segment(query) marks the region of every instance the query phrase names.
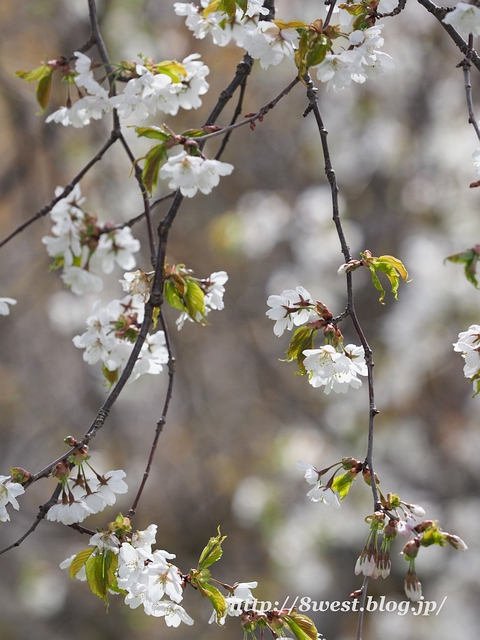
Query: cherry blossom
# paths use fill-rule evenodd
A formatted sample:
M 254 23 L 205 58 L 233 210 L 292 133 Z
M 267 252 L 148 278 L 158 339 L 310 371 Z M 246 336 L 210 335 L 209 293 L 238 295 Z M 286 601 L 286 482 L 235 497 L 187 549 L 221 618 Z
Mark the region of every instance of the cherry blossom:
M 332 390 L 337 393 L 346 393 L 349 387 L 358 388 L 362 386 L 362 382 L 357 375 L 367 376 L 367 369 L 364 359 L 363 348 L 352 345 L 346 345 L 343 354 L 330 345 L 326 345 L 318 349 L 308 349 L 303 352 L 305 356 L 304 365 L 309 375 L 309 383 L 314 387 L 324 387 L 324 392 L 328 395 Z
M 19 483 L 11 481 L 11 476 L 6 476 L 0 475 L 0 521 L 5 522 L 10 520 L 10 517 L 6 509 L 7 504 L 11 504 L 15 510 L 19 510 L 19 505 L 16 498 L 24 493 L 25 491 L 24 487 Z
M 298 44 L 299 36 L 295 29 L 281 29 L 272 22 L 263 21 L 259 21 L 257 27 L 247 32 L 244 39 L 244 47 L 251 56 L 255 59 L 259 59 L 261 67 L 265 69 L 272 65 L 275 66 L 281 62 L 285 56 L 291 59 L 294 57 L 294 51 Z
M 308 291 L 301 286 L 297 286 L 295 290 L 285 290 L 279 295 L 271 295 L 267 300 L 267 305 L 272 308 L 266 312 L 267 317 L 275 321 L 274 330 L 275 335 L 282 336 L 285 330 L 290 330 L 295 326 L 299 326 L 308 322 L 314 319 L 318 319 L 318 315 L 313 310 L 314 303 Z
M 443 22 L 452 26 L 462 35 L 466 37 L 470 34 L 476 36 L 480 35 L 480 9 L 475 5 L 462 2 L 459 2 L 453 11 L 447 13 L 443 19 Z
M 198 190 L 205 194 L 209 194 L 215 186 L 219 184 L 220 176 L 225 176 L 230 174 L 233 170 L 233 165 L 215 160 L 205 159 L 199 156 L 195 156 L 189 155 L 185 150 L 178 154 L 169 158 L 167 162 L 160 168 L 160 177 L 163 179 L 169 179 L 168 187 L 172 189 L 180 189 L 183 196 L 190 197 L 194 197 Z
M 0 315 L 8 315 L 10 314 L 10 310 L 8 305 L 15 305 L 18 303 L 15 299 L 7 297 L 3 297 L 1 298 L 0 299 Z
M 478 379 L 477 377 L 480 371 L 480 325 L 471 325 L 468 330 L 459 334 L 458 338 L 458 342 L 453 344 L 454 348 L 454 351 L 462 353 L 465 360 L 465 363 L 463 371 L 466 378 L 470 379 L 474 378 L 473 383 L 475 393 L 478 393 Z

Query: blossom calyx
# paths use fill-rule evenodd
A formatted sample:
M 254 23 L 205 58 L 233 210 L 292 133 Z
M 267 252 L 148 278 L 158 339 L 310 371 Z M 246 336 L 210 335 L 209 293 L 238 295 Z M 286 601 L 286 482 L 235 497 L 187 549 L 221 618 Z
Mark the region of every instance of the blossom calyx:
M 20 467 L 10 467 L 11 482 L 16 483 L 23 485 L 27 483 L 31 479 L 32 475 L 31 473 Z
M 420 548 L 420 544 L 419 540 L 415 539 L 416 540 L 411 540 L 406 543 L 402 552 L 404 555 L 406 560 L 410 561 L 415 559 L 418 554 L 419 548 Z

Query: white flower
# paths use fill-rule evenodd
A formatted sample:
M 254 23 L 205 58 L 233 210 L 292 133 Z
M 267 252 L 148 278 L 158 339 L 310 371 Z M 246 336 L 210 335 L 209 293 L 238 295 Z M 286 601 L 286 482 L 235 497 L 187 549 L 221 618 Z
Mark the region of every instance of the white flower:
M 244 47 L 253 59 L 259 59 L 261 67 L 265 69 L 272 65 L 274 66 L 279 64 L 285 56 L 291 59 L 294 57 L 294 51 L 298 44 L 299 36 L 295 29 L 281 29 L 272 22 L 263 21 L 259 21 L 257 27 L 248 31 L 245 35 L 244 40 Z
M 139 358 L 135 364 L 132 374 L 129 380 L 130 383 L 136 380 L 141 375 L 147 373 L 155 375 L 160 373 L 163 369 L 163 365 L 167 363 L 169 359 L 168 351 L 166 347 L 166 343 L 165 336 L 163 331 L 159 331 L 152 335 L 149 333 L 142 347 Z
M 399 520 L 396 524 L 396 529 L 398 534 L 404 537 L 409 537 L 411 533 L 417 525 L 417 523 L 412 515 L 408 514 L 406 517 L 405 521 Z
M 298 285 L 295 290 L 285 290 L 279 295 L 271 295 L 267 300 L 267 306 L 273 307 L 265 313 L 270 319 L 275 320 L 274 331 L 275 335 L 279 336 L 283 335 L 285 329 L 290 330 L 295 326 L 299 326 L 319 317 L 311 310 L 314 304 L 307 290 Z
M 139 548 L 147 550 L 149 552 L 151 552 L 151 546 L 155 543 L 156 539 L 157 528 L 158 528 L 156 524 L 150 524 L 145 531 L 137 531 L 132 535 L 132 539 L 131 543 L 134 548 Z
M 129 270 L 136 266 L 136 260 L 132 254 L 140 251 L 140 242 L 134 238 L 129 227 L 124 228 L 102 234 L 99 239 L 98 246 L 94 255 L 95 259 L 100 261 L 102 270 L 106 274 L 112 273 L 116 262 L 122 269 Z
M 264 0 L 248 0 L 247 10 L 246 11 L 246 16 L 253 17 L 258 14 L 268 15 L 270 10 L 264 7 Z
M 362 65 L 362 53 L 356 49 L 352 50 L 343 51 L 339 54 L 327 54 L 322 62 L 317 68 L 317 77 L 322 82 L 327 82 L 327 90 L 333 89 L 340 90 L 350 86 L 352 80 L 357 83 L 364 83 L 366 79 L 366 72 Z
M 468 550 L 468 547 L 464 541 L 459 536 L 451 534 L 446 534 L 446 538 L 449 543 L 457 550 L 464 551 Z
M 443 18 L 443 22 L 452 26 L 462 35 L 466 37 L 470 34 L 476 36 L 480 35 L 480 9 L 474 5 L 461 2 L 459 2 L 454 10 L 450 12 Z
M 458 342 L 453 344 L 454 348 L 454 351 L 462 353 L 465 360 L 464 373 L 465 377 L 470 379 L 476 376 L 480 370 L 480 325 L 471 325 L 466 332 L 461 332 L 458 337 Z M 474 382 L 474 390 L 475 388 L 475 381 Z
M 50 521 L 57 521 L 67 525 L 83 522 L 82 521 L 93 512 L 83 500 L 76 500 L 71 503 L 66 504 L 60 503 L 52 506 L 48 511 L 45 518 Z
M 367 375 L 367 369 L 364 360 L 363 348 L 352 345 L 345 346 L 345 353 L 337 352 L 332 345 L 326 345 L 318 349 L 308 349 L 303 352 L 305 356 L 304 365 L 309 375 L 309 383 L 314 387 L 323 386 L 325 394 L 329 394 L 332 390 L 337 393 L 346 393 L 349 387 L 358 388 L 362 386 L 362 381 L 356 376 L 361 375 Z
M 14 305 L 18 303 L 15 299 L 7 297 L 2 297 L 4 298 L 0 298 L 0 315 L 9 315 L 10 311 L 8 304 L 9 305 Z
M 224 284 L 228 281 L 228 274 L 224 271 L 219 271 L 211 274 L 208 279 L 209 283 L 210 283 L 206 292 L 204 302 L 205 306 L 213 310 L 222 310 L 224 306 L 223 296 L 225 292 Z
M 160 617 L 164 616 L 167 627 L 168 626 L 178 627 L 183 622 L 188 625 L 193 625 L 194 621 L 186 612 L 184 608 L 173 602 L 162 600 L 153 605 L 148 601 L 145 602 L 144 608 L 147 615 L 151 615 L 156 617 Z
M 312 465 L 299 460 L 296 464 L 297 467 L 305 471 L 304 477 L 307 482 L 312 485 L 316 485 L 319 483 L 319 479 L 318 470 Z
M 136 272 L 124 273 L 124 279 L 119 281 L 122 285 L 123 290 L 129 293 L 133 297 L 137 297 L 140 302 L 146 303 L 150 296 L 150 278 L 148 274 L 138 269 Z
M 103 279 L 98 275 L 80 267 L 74 266 L 70 266 L 65 269 L 61 276 L 62 280 L 66 285 L 71 287 L 72 292 L 79 296 L 90 291 L 97 292 L 97 293 L 103 291 Z
M 357 559 L 356 565 L 354 571 L 355 575 L 360 575 L 358 574 L 363 573 L 363 575 L 371 577 L 375 579 L 378 577 L 377 566 L 376 561 L 373 555 L 362 555 Z
M 228 175 L 233 171 L 233 165 L 215 160 L 205 160 L 199 156 L 191 156 L 185 150 L 177 155 L 170 157 L 166 163 L 160 168 L 160 177 L 163 179 L 170 179 L 169 188 L 176 189 L 180 189 L 183 196 L 192 197 L 196 194 L 198 189 L 203 193 L 207 194 L 211 192 L 214 186 L 218 185 L 220 177 Z
M 315 486 L 307 493 L 307 497 L 314 502 L 324 502 L 328 506 L 334 506 L 337 510 L 341 506 L 338 494 L 330 488 L 325 487 L 321 485 L 321 481 L 319 480 L 316 486 Z
M 118 559 L 118 583 L 120 588 L 128 590 L 132 589 L 138 582 L 145 569 L 145 561 L 152 561 L 152 555 L 146 549 L 134 548 L 130 543 L 124 542 L 121 546 Z M 141 604 L 138 599 L 134 599 L 135 603 Z M 146 593 L 144 588 L 141 593 Z
M 89 541 L 89 545 L 96 547 L 98 551 L 103 552 L 107 550 L 112 550 L 116 555 L 120 553 L 119 552 L 120 542 L 118 538 L 113 532 L 109 531 L 102 531 L 95 534 L 91 537 Z
M 19 510 L 19 505 L 16 499 L 19 495 L 22 495 L 25 491 L 24 487 L 19 483 L 11 482 L 11 476 L 2 476 L 0 478 L 0 521 L 5 522 L 10 520 L 9 514 L 6 510 L 6 505 L 10 503 L 14 509 Z
M 78 75 L 74 79 L 75 83 L 78 87 L 85 88 L 90 95 L 103 94 L 104 91 L 100 84 L 95 80 L 93 72 L 91 69 L 91 59 L 83 53 L 77 51 L 73 53 L 77 59 L 75 63 L 75 69 Z

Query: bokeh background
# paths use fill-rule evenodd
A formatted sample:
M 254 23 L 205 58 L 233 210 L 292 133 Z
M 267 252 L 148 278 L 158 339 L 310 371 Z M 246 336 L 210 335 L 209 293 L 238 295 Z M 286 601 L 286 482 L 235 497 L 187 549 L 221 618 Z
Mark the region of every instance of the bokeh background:
M 137 529 L 158 523 L 157 546 L 177 554 L 177 563 L 186 573 L 219 523 L 228 537 L 214 575 L 226 582 L 258 580 L 257 597 L 275 602 L 304 595 L 316 600 L 343 600 L 362 583 L 352 570 L 369 531 L 364 519 L 372 509 L 369 488 L 358 480 L 339 511 L 308 501 L 298 458 L 324 468 L 348 454 L 363 460 L 366 449 L 368 402 L 367 389 L 327 397 L 294 373 L 294 365 L 280 362 L 289 337 L 276 338 L 265 315 L 267 296 L 301 284 L 338 314 L 345 306 L 344 279 L 335 274 L 342 259 L 331 219 L 330 197 L 313 117 L 302 118 L 307 99 L 299 86 L 254 130 L 236 131 L 224 156 L 236 169 L 212 194 L 185 201 L 171 234 L 168 261 L 187 264 L 199 278 L 224 268 L 229 273 L 224 312 L 212 312 L 208 327 L 189 324 L 178 334 L 174 324 L 177 312 L 166 310 L 178 363 L 173 402 L 148 486 L 135 519 Z M 340 188 L 342 218 L 353 254 L 369 248 L 374 255 L 391 254 L 402 258 L 413 280 L 400 288 L 400 299 L 381 306 L 366 273 L 354 273 L 358 314 L 374 352 L 377 399 L 375 466 L 384 489 L 425 507 L 428 518 L 438 518 L 444 530 L 460 535 L 470 545 L 467 554 L 440 548 L 422 549 L 417 564 L 426 600 L 446 601 L 440 615 L 428 617 L 377 612 L 365 616 L 365 639 L 476 638 L 480 617 L 478 606 L 480 585 L 479 402 L 462 373 L 463 359 L 451 349 L 459 332 L 480 321 L 480 294 L 464 278 L 461 267 L 443 259 L 480 241 L 479 191 L 467 186 L 476 179 L 471 156 L 478 143 L 468 121 L 459 53 L 434 18 L 412 0 L 403 14 L 384 21 L 385 50 L 397 61 L 389 74 L 336 93 L 318 90 Z M 73 343 L 98 296 L 77 297 L 63 289 L 58 273 L 48 271 L 50 262 L 40 238 L 50 233 L 51 221 L 45 217 L 1 249 L 1 295 L 18 299 L 9 317 L 0 318 L 0 473 L 15 464 L 35 472 L 64 451 L 63 437 L 83 435 L 106 395 L 99 370 L 85 364 Z M 70 54 L 88 38 L 87 0 L 1 0 L 0 11 L 0 234 L 2 238 L 51 200 L 56 185 L 65 185 L 100 147 L 111 125 L 107 118 L 80 131 L 46 123 L 38 116 L 33 86 L 14 78 L 15 70 L 36 68 L 42 60 Z M 21 547 L 0 557 L 0 640 L 218 639 L 243 637 L 237 620 L 229 618 L 226 630 L 207 624 L 211 606 L 189 589 L 184 603 L 196 626 L 167 629 L 163 621 L 129 609 L 114 596 L 107 616 L 102 602 L 57 567 L 63 559 L 87 545 L 86 538 L 58 523 L 43 523 Z M 99 0 L 102 30 L 112 60 L 131 59 L 142 53 L 160 61 L 199 52 L 210 68 L 210 90 L 200 111 L 149 119 L 150 124 L 168 123 L 178 131 L 200 125 L 231 78 L 242 53 L 234 45 L 221 49 L 193 38 L 165 0 Z M 131 489 L 117 506 L 86 521 L 86 526 L 103 527 L 122 509 L 127 512 L 142 474 L 167 385 L 165 376 L 147 376 L 128 386 L 92 445 L 93 460 L 101 470 L 125 468 Z M 116 145 L 81 183 L 86 208 L 105 220 L 125 221 L 143 210 L 127 158 Z M 296 74 L 291 62 L 263 71 L 256 62 L 248 87 L 243 113 L 255 111 L 274 97 Z M 21 510 L 0 527 L 0 547 L 13 543 L 30 525 L 55 484 L 50 479 L 33 486 L 21 500 Z M 355 638 L 356 613 L 311 613 L 321 634 L 332 640 Z M 403 581 L 407 565 L 395 543 L 391 577 L 370 582 L 370 594 L 404 601 Z M 311 20 L 325 15 L 321 2 L 278 0 L 278 17 Z M 121 296 L 119 268 L 107 281 L 103 300 Z M 48 112 L 65 103 L 65 86 L 55 83 Z M 125 129 L 138 157 L 149 148 Z M 358 342 L 348 321 L 342 325 L 347 341 Z M 473 72 L 474 101 L 480 94 L 478 73 Z M 147 251 L 138 258 L 139 268 L 148 269 Z M 133 233 L 144 241 L 144 229 L 137 225 Z

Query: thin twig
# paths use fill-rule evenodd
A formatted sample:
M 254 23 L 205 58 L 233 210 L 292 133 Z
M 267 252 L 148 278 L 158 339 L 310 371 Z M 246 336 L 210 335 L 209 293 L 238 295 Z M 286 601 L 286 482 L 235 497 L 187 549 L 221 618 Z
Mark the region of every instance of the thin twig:
M 167 326 L 163 315 L 161 312 L 159 318 L 164 332 L 166 345 L 169 357 L 168 362 L 168 372 L 169 380 L 162 413 L 160 419 L 158 420 L 154 438 L 147 463 L 141 483 L 136 496 L 128 513 L 128 517 L 132 519 L 136 512 L 137 507 L 148 479 L 159 439 L 164 427 L 169 407 L 173 392 L 173 388 L 175 373 L 175 360 L 172 349 Z
M 357 631 L 356 640 L 362 640 L 363 623 L 367 593 L 368 582 L 368 578 L 369 577 L 365 576 L 363 582 L 361 590 L 360 604 L 357 625 Z
M 130 148 L 122 133 L 120 133 L 119 138 L 122 145 L 133 166 L 135 175 L 142 197 L 144 204 L 144 211 L 142 215 L 146 219 L 150 253 L 150 258 L 153 269 L 155 269 L 156 263 L 156 249 L 151 217 L 151 208 L 147 190 L 144 183 L 142 175 L 142 171 L 136 161 L 135 157 Z
M 48 214 L 59 201 L 65 198 L 72 192 L 74 188 L 86 174 L 97 162 L 101 160 L 106 152 L 118 139 L 118 132 L 114 129 L 111 133 L 109 139 L 100 150 L 80 172 L 64 187 L 63 191 L 48 204 L 41 209 L 28 220 L 15 229 L 10 235 L 0 242 L 0 248 L 2 247 L 31 224 L 41 218 Z
M 418 0 L 419 3 L 426 8 L 428 12 L 432 14 L 437 19 L 456 45 L 465 56 L 469 50 L 468 44 L 460 35 L 453 26 L 444 23 L 443 19 L 448 12 L 452 10 L 446 8 L 440 7 L 430 0 Z M 474 49 L 472 49 L 470 58 L 475 67 L 480 70 L 480 57 Z
M 374 366 L 372 351 L 362 329 L 355 308 L 351 271 L 347 274 L 347 310 L 364 350 L 368 376 L 369 400 L 369 418 L 367 452 L 365 462 L 371 475 L 371 485 L 375 511 L 381 508 L 373 464 L 374 417 L 379 413 L 375 405 L 373 370 Z M 317 92 L 308 74 L 305 78 L 307 85 L 307 96 L 309 100 L 309 105 L 304 115 L 312 111 L 315 117 L 321 141 L 325 164 L 325 172 L 331 188 L 333 217 L 345 262 L 349 262 L 351 258 L 350 250 L 345 237 L 339 213 L 338 194 L 339 190 L 334 169 L 333 168 L 327 139 L 328 133 L 324 125 L 318 106 Z
M 49 500 L 40 507 L 36 519 L 29 529 L 14 543 L 0 550 L 0 555 L 12 549 L 17 547 L 28 537 L 34 532 L 40 523 L 45 517 L 49 509 L 55 504 L 56 504 L 61 491 L 61 483 L 57 483 L 57 485 L 51 496 Z
M 471 79 L 471 67 L 470 56 L 473 50 L 472 48 L 473 42 L 473 35 L 470 33 L 469 40 L 469 50 L 463 61 L 456 66 L 463 68 L 464 83 L 465 87 L 466 99 L 469 117 L 469 122 L 473 127 L 479 140 L 480 140 L 480 129 L 476 118 L 474 112 Z

